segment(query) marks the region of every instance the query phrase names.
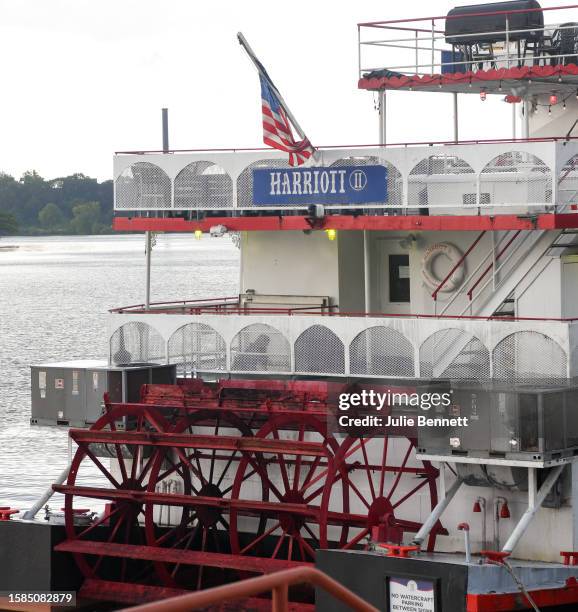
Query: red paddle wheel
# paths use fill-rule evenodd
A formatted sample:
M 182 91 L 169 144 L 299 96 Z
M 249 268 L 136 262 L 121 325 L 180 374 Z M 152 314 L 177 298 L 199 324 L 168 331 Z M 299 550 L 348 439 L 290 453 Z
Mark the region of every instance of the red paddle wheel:
M 195 379 L 176 385 L 144 385 L 141 404 L 106 404 L 107 412 L 90 430 L 70 430 L 70 435 L 78 445 L 67 484 L 54 488 L 65 495 L 66 540 L 56 550 L 72 552 L 85 578 L 84 595 L 125 602 L 155 599 L 185 590 L 204 588 L 248 576 L 314 562 L 316 549 L 330 547 L 351 548 L 367 546 L 375 527 L 391 541 L 400 542 L 405 533 L 415 533 L 421 526 L 420 511 L 433 509 L 437 502 L 437 468 L 415 459 L 415 439 L 396 433 L 396 438 L 367 434 L 363 437 L 346 437 L 332 432 L 331 398 L 336 384 L 311 381 L 225 381 L 211 385 Z M 101 515 L 89 526 L 76 525 L 74 507 L 87 505 L 87 500 L 99 500 L 106 505 Z M 433 550 L 437 535 L 445 532 L 439 523 L 429 537 L 426 550 Z

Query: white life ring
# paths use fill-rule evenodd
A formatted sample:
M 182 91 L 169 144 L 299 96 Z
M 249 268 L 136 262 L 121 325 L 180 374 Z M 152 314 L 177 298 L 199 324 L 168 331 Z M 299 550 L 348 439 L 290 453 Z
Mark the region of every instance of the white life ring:
M 422 262 L 422 276 L 427 286 L 432 289 L 436 289 L 444 279 L 438 278 L 433 274 L 433 266 L 434 262 L 439 255 L 444 255 L 449 258 L 451 265 L 450 270 L 458 263 L 462 256 L 462 254 L 456 246 L 448 243 L 435 243 L 425 251 Z M 440 292 L 451 292 L 458 288 L 464 281 L 465 269 L 463 262 L 453 273 L 440 290 Z

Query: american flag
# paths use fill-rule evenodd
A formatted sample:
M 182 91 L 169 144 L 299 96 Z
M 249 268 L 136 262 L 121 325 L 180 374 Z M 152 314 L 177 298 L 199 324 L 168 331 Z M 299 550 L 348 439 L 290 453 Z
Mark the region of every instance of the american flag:
M 289 164 L 293 166 L 303 164 L 314 153 L 314 149 L 307 137 L 300 141 L 295 141 L 287 115 L 277 95 L 274 87 L 263 73 L 260 74 L 263 121 L 263 140 L 266 145 L 289 153 Z

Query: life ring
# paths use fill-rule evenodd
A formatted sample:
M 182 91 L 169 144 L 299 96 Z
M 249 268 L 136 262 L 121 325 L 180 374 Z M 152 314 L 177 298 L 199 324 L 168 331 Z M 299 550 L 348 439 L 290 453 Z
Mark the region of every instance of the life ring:
M 444 255 L 449 258 L 452 268 L 461 260 L 462 254 L 456 246 L 448 243 L 435 243 L 425 251 L 422 262 L 422 276 L 427 286 L 432 289 L 436 289 L 444 279 L 438 278 L 433 274 L 433 266 L 434 262 L 439 255 Z M 451 292 L 458 288 L 464 281 L 465 270 L 463 262 L 453 273 L 440 290 L 440 292 Z

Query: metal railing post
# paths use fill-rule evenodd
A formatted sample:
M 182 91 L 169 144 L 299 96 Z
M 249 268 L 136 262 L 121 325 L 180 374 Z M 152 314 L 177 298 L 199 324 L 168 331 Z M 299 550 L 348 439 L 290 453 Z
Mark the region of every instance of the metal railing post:
M 435 21 L 436 20 L 432 19 L 432 25 L 431 32 L 432 30 L 431 52 L 431 74 L 433 75 L 435 72 L 434 68 L 435 58 Z
M 283 584 L 276 587 L 272 590 L 272 612 L 288 612 L 288 584 Z
M 505 20 L 506 32 L 505 30 L 506 40 L 506 60 L 507 68 L 510 68 L 510 47 L 509 26 L 509 20 L 508 15 L 506 15 Z

